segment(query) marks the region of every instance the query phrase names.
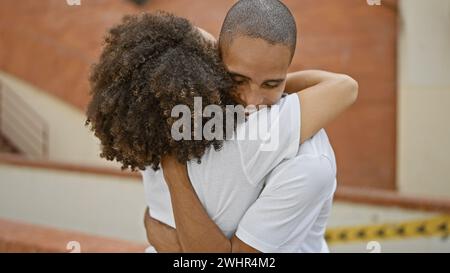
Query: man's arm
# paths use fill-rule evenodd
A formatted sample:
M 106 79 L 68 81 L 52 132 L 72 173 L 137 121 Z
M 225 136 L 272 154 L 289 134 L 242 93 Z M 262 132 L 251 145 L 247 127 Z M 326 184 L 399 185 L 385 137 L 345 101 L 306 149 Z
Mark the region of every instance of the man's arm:
M 179 241 L 177 231 L 173 228 L 153 218 L 148 214 L 148 208 L 144 215 L 144 224 L 146 231 L 147 239 L 150 244 L 155 248 L 158 253 L 175 253 L 184 252 Z M 232 248 L 232 252 L 239 253 L 255 253 L 260 252 L 243 242 L 237 237 L 233 236 L 231 240 Z
M 162 161 L 164 177 L 168 186 L 170 191 L 175 221 L 177 229 L 176 230 L 183 252 L 218 252 L 222 253 L 235 252 L 258 252 L 257 250 L 247 245 L 241 241 L 235 236 L 230 240 L 225 236 L 217 225 L 212 221 L 199 200 L 189 180 L 185 165 L 179 163 L 174 157 L 166 156 Z

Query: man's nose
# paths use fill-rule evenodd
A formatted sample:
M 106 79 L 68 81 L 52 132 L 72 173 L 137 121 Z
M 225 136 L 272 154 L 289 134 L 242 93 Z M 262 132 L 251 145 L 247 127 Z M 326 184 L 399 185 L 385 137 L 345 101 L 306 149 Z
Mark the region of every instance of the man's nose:
M 246 90 L 243 90 L 240 95 L 241 95 L 240 98 L 246 105 L 245 106 L 251 105 L 258 106 L 262 103 L 264 99 L 258 87 L 252 86 Z

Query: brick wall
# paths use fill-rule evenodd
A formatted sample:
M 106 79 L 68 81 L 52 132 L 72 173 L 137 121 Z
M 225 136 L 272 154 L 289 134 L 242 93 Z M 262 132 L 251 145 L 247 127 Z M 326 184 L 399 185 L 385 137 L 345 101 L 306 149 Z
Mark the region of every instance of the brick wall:
M 396 62 L 397 16 L 395 0 L 382 0 L 383 6 L 370 6 L 363 0 L 285 0 L 299 22 L 299 46 L 291 69 L 324 69 L 351 74 L 360 84 L 360 97 L 355 106 L 327 128 L 337 155 L 340 183 L 347 186 L 368 186 L 395 190 L 396 88 Z M 102 36 L 108 27 L 120 21 L 121 15 L 146 10 L 163 9 L 188 18 L 217 36 L 227 9 L 235 2 L 231 0 L 208 1 L 204 0 L 153 0 L 141 10 L 126 1 L 110 1 L 104 0 L 88 1 L 84 0 L 79 8 L 67 6 L 64 0 L 35 1 L 31 0 L 16 1 L 4 0 L 0 2 L 0 69 L 24 79 L 81 109 L 88 103 L 88 86 L 87 79 L 90 65 L 95 61 L 101 49 Z

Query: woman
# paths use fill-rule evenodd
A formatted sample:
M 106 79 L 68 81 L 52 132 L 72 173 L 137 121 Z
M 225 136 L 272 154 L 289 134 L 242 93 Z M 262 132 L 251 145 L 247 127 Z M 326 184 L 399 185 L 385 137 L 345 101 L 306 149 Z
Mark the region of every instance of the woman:
M 101 157 L 122 162 L 122 169 L 143 170 L 147 167 L 158 170 L 162 156 L 173 152 L 181 163 L 195 158 L 199 159 L 210 146 L 217 150 L 223 143 L 219 140 L 175 141 L 171 136 L 171 127 L 174 121 L 170 114 L 175 105 L 186 105 L 193 109 L 194 97 L 201 97 L 204 105 L 224 105 L 231 102 L 230 93 L 233 89 L 233 82 L 220 61 L 215 46 L 203 38 L 202 34 L 186 20 L 164 13 L 125 17 L 122 24 L 110 30 L 105 40 L 106 45 L 97 64 L 93 68 L 90 79 L 92 99 L 88 107 L 86 123 L 100 140 L 102 147 Z

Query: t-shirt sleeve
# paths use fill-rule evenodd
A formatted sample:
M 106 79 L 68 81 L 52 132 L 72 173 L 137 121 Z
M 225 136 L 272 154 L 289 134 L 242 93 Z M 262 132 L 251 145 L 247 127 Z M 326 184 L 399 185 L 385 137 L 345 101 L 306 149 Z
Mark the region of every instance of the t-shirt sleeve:
M 319 215 L 324 205 L 333 196 L 335 185 L 335 174 L 328 159 L 322 155 L 318 156 L 303 155 L 283 162 L 268 176 L 266 185 L 259 197 L 246 212 L 241 219 L 235 234 L 240 240 L 258 250 L 266 253 L 295 252 L 307 237 Z
M 297 94 L 288 95 L 281 99 L 279 103 L 271 107 L 260 110 L 250 115 L 246 123 L 238 127 L 236 135 L 243 167 L 248 181 L 255 185 L 259 182 L 276 166 L 283 160 L 294 157 L 297 153 L 300 143 L 300 128 L 301 124 L 300 107 L 300 102 Z

